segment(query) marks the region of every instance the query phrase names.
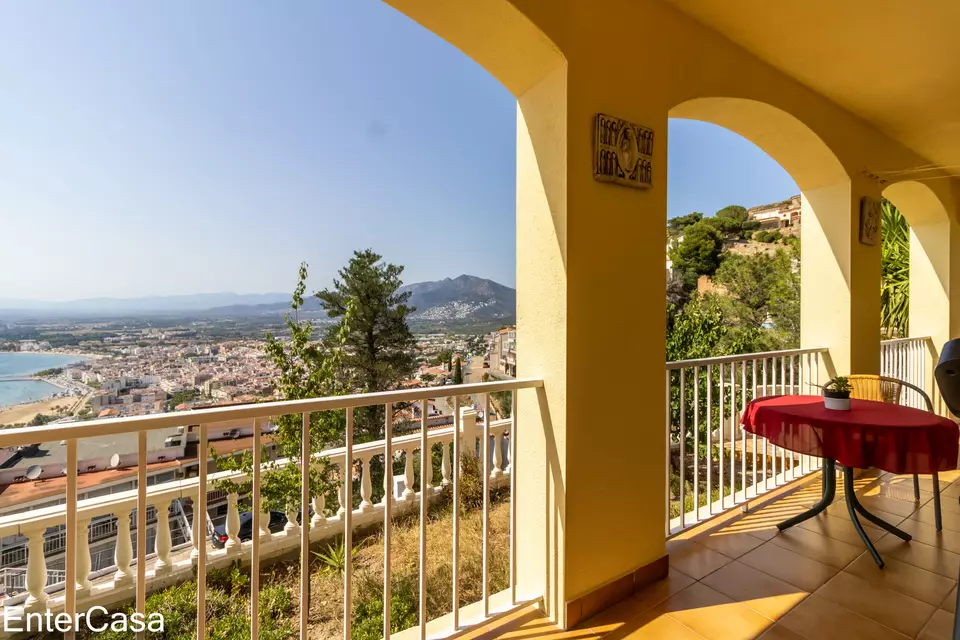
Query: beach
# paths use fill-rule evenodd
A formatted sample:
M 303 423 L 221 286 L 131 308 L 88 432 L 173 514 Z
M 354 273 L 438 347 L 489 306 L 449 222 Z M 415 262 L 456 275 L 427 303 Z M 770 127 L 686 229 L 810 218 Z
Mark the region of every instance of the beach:
M 74 396 L 49 399 L 28 403 L 4 407 L 0 407 L 0 425 L 5 425 L 30 422 L 38 413 L 50 415 L 54 414 L 53 408 L 57 406 L 64 406 L 69 409 L 74 407 L 80 397 Z

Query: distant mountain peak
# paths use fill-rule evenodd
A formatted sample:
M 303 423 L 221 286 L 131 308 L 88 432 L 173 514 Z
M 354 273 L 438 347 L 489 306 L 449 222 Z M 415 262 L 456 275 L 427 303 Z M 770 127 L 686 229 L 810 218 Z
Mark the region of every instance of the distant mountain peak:
M 454 278 L 447 277 L 442 280 L 416 283 L 402 287 L 401 292 L 411 292 L 408 304 L 416 309 L 410 320 L 417 322 L 473 321 L 482 322 L 496 320 L 510 325 L 515 321 L 516 311 L 516 290 L 493 281 L 468 274 L 462 274 Z

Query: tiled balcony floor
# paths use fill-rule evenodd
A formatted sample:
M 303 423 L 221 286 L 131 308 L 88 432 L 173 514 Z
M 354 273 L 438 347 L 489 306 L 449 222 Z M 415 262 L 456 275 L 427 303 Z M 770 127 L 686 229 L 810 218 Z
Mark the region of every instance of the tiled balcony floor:
M 866 508 L 914 536 L 910 544 L 865 523 L 887 566 L 879 570 L 859 539 L 849 519 L 840 484 L 836 502 L 820 516 L 779 534 L 774 524 L 819 500 L 819 477 L 748 513 L 737 515 L 720 524 L 687 532 L 667 544 L 672 569 L 668 578 L 582 623 L 578 629 L 562 633 L 534 609 L 523 610 L 494 626 L 467 635 L 471 640 L 492 638 L 588 640 L 613 639 L 730 640 L 756 638 L 767 640 L 890 640 L 910 638 L 951 640 L 958 574 L 960 570 L 960 472 L 941 473 L 943 532 L 935 531 L 930 478 L 923 479 L 920 503 L 913 500 L 912 477 L 875 474 L 857 479 L 857 492 Z

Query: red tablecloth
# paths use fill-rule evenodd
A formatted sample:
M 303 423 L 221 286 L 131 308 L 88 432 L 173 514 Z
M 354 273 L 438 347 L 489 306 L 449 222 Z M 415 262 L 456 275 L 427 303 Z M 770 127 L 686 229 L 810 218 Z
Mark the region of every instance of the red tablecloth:
M 821 396 L 774 396 L 752 400 L 741 420 L 746 431 L 768 439 L 771 443 L 797 453 L 835 459 L 840 464 L 856 468 L 874 467 L 895 473 L 926 474 L 957 468 L 960 428 L 951 420 L 928 412 L 906 407 L 865 400 L 851 400 L 851 411 L 826 410 Z

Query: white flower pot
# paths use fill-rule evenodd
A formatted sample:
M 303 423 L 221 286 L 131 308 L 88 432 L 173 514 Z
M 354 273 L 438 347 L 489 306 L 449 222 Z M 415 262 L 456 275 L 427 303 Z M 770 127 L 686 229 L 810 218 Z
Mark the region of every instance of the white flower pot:
M 830 410 L 849 411 L 851 407 L 849 398 L 833 398 L 824 396 L 824 404 L 825 408 Z

